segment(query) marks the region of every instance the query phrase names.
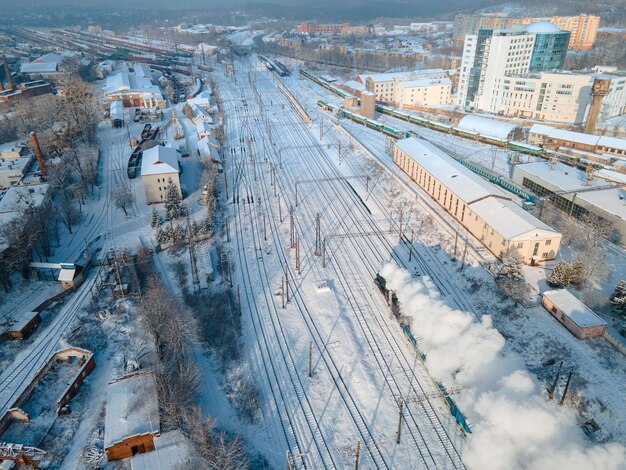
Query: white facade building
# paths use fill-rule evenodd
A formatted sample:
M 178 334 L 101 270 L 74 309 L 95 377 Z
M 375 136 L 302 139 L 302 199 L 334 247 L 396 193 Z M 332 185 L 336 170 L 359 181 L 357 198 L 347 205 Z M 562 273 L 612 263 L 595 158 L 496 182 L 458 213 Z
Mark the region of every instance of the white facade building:
M 354 82 L 364 84 L 366 90 L 372 92 L 377 96 L 375 100 L 401 107 L 424 106 L 437 106 L 451 104 L 452 83 L 443 69 L 427 69 L 407 72 L 371 74 L 359 75 Z

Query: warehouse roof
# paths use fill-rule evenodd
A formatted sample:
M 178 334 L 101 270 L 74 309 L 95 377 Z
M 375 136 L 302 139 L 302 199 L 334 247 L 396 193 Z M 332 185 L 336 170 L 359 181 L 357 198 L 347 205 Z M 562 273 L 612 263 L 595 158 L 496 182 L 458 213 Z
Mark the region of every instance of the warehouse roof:
M 141 171 L 141 175 L 153 175 L 175 173 L 179 173 L 178 156 L 176 149 L 159 145 L 143 151 Z
M 153 84 L 151 80 L 142 67 L 136 66 L 132 71 L 128 68 L 111 75 L 107 76 L 104 91 L 106 95 L 123 92 L 134 92 L 152 94 L 162 96 L 161 92 L 158 86 Z
M 577 325 L 581 328 L 604 325 L 608 324 L 566 289 L 556 289 L 558 290 L 547 291 L 542 294 L 547 298 L 560 310 L 567 316 Z
M 458 128 L 472 132 L 480 133 L 481 135 L 493 137 L 504 140 L 510 139 L 511 134 L 520 129 L 520 126 L 507 122 L 482 117 L 473 115 L 467 115 L 461 119 L 458 125 Z
M 108 385 L 105 424 L 104 448 L 106 449 L 132 436 L 150 434 L 158 434 L 160 430 L 159 407 L 155 377 L 150 373 L 142 373 L 123 377 Z
M 461 199 L 467 203 L 492 195 L 507 198 L 506 194 L 480 177 L 429 142 L 421 139 L 409 138 L 395 143 L 398 147 Z
M 418 87 L 422 87 L 438 85 L 451 85 L 451 80 L 446 77 L 442 78 L 423 78 L 412 80 L 405 81 L 399 84 L 400 86 L 405 88 Z
M 553 232 L 558 235 L 558 232 L 534 216 L 512 201 L 494 197 L 489 197 L 473 203 L 469 206 L 471 210 L 496 231 L 506 239 L 511 240 L 534 231 L 539 230 Z
M 566 191 L 572 194 L 579 190 L 588 190 L 576 194 L 576 201 L 584 201 L 606 212 L 622 219 L 626 220 L 626 206 L 619 187 L 611 188 L 608 182 L 596 179 L 587 182 L 585 173 L 575 168 L 570 167 L 562 163 L 558 163 L 553 166 L 548 162 L 536 162 L 516 165 L 514 171 L 514 179 L 517 180 L 515 172 L 523 172 L 532 175 L 546 183 L 551 191 Z M 595 191 L 587 191 L 594 187 L 603 187 L 608 188 Z
M 1 198 L 0 201 L 0 213 L 19 212 L 25 210 L 30 206 L 39 207 L 44 201 L 48 193 L 50 186 L 46 183 L 31 185 L 14 185 L 9 187 Z
M 599 136 L 550 127 L 550 126 L 540 124 L 536 124 L 530 127 L 529 133 L 543 135 L 550 138 L 579 143 L 581 144 L 595 146 L 599 140 Z

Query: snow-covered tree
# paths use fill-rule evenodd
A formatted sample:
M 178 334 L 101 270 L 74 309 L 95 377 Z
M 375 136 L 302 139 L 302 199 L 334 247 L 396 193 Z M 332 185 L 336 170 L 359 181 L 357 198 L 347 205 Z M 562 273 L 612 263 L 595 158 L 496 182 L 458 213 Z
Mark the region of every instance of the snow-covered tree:
M 569 264 L 565 261 L 559 261 L 554 267 L 547 281 L 549 285 L 557 287 L 569 285 L 571 281 L 570 278 L 571 270 Z
M 156 227 L 155 237 L 158 243 L 161 244 L 167 243 L 169 241 L 167 233 L 159 226 Z
M 181 241 L 185 239 L 186 231 L 181 224 L 177 224 L 173 232 L 173 240 L 176 241 Z
M 181 195 L 178 187 L 169 179 L 164 200 L 166 211 L 167 219 L 171 221 L 185 215 L 185 208 L 183 204 L 182 205 Z
M 174 230 L 171 225 L 166 225 L 165 229 L 164 230 L 164 236 L 165 236 L 167 241 L 172 241 L 174 237 Z
M 162 218 L 155 208 L 153 207 L 151 214 L 151 228 L 155 228 L 161 225 L 163 221 Z
M 613 294 L 611 295 L 610 300 L 612 307 L 614 311 L 619 313 L 626 314 L 626 279 L 618 283 Z
M 587 269 L 585 263 L 581 260 L 577 258 L 570 266 L 570 282 L 573 284 L 579 285 L 583 283 L 587 278 Z
M 523 277 L 522 269 L 523 263 L 523 258 L 517 250 L 513 250 L 502 258 L 502 265 L 498 273 L 499 276 L 503 276 L 508 277 L 512 279 L 522 279 Z

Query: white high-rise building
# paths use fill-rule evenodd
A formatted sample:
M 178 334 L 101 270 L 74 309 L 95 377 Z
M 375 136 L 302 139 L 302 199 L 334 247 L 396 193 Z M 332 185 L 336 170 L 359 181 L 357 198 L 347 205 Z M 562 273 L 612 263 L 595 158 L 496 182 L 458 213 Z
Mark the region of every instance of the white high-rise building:
M 533 23 L 522 28 L 511 30 L 502 30 L 480 29 L 477 35 L 468 35 L 465 40 L 459 82 L 458 105 L 488 111 L 497 79 L 535 72 L 562 69 L 570 33 L 562 31 L 551 23 Z

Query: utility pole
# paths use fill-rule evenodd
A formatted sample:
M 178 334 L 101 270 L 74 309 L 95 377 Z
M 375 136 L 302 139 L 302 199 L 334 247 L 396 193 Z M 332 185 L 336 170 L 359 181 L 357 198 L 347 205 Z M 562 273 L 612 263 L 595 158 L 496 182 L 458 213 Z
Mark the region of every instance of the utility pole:
M 298 274 L 301 274 L 300 261 L 300 248 L 299 237 L 300 236 L 296 235 L 296 243 L 295 247 L 296 251 L 296 269 Z
M 266 217 L 264 212 L 263 214 L 263 218 L 264 236 L 264 241 L 267 241 L 267 230 Z
M 308 375 L 310 379 L 312 376 L 312 341 L 310 341 L 309 345 L 309 349 L 308 364 L 309 368 Z
M 290 241 L 291 243 L 290 248 L 293 248 L 295 244 L 295 234 L 294 213 L 294 209 L 292 205 L 290 208 Z
M 289 303 L 289 285 L 288 272 L 288 268 L 289 267 L 285 266 L 285 291 L 286 303 Z
M 563 394 L 563 395 L 559 403 L 559 405 L 563 406 L 568 391 L 573 373 L 574 372 L 570 371 Z
M 341 142 L 339 142 L 338 145 L 338 163 L 341 163 L 341 151 L 342 145 L 341 147 Z
M 399 235 L 399 244 L 403 243 L 402 242 L 402 238 L 403 232 L 402 234 L 403 218 L 403 210 L 404 209 L 400 208 L 399 223 L 399 227 L 398 231 Z
M 456 231 L 455 234 L 455 240 L 454 251 L 453 258 L 457 259 L 456 258 L 457 254 L 458 234 L 458 231 Z
M 357 470 L 359 469 L 360 451 L 360 441 L 357 441 L 356 455 L 355 460 L 355 470 Z
M 411 262 L 412 258 L 413 246 L 414 235 L 414 231 L 412 228 L 411 232 L 411 236 L 409 248 L 409 260 L 407 261 Z
M 396 443 L 400 445 L 401 439 L 401 432 L 403 416 L 403 410 L 404 400 L 400 401 L 399 419 L 397 431 L 397 436 Z
M 320 213 L 318 212 L 316 216 L 316 223 L 315 254 L 316 256 L 320 256 L 321 252 L 321 228 L 320 217 Z
M 558 380 L 559 380 L 563 364 L 563 361 L 561 361 L 554 382 L 552 386 L 549 390 L 549 399 L 552 400 L 554 399 L 555 392 Z
M 322 267 L 325 268 L 326 266 L 326 240 L 325 238 L 322 242 Z
M 462 263 L 461 270 L 463 270 L 464 269 L 466 257 L 468 240 L 466 236 L 464 247 L 464 248 L 462 256 Z
M 284 280 L 284 276 L 281 276 L 281 295 L 282 307 L 284 310 L 285 306 L 285 295 Z

